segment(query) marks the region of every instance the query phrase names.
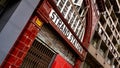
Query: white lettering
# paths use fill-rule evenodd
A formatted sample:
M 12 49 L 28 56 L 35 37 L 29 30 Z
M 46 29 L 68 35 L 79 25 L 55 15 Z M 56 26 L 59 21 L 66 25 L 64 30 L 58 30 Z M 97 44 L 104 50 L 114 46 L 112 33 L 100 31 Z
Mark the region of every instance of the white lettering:
M 60 18 L 54 10 L 51 10 L 50 14 L 49 15 L 52 20 L 55 24 L 60 30 L 60 31 L 64 32 L 63 33 L 67 38 L 79 52 L 82 53 L 83 49 L 79 43 L 74 36 L 69 30 L 67 27 Z

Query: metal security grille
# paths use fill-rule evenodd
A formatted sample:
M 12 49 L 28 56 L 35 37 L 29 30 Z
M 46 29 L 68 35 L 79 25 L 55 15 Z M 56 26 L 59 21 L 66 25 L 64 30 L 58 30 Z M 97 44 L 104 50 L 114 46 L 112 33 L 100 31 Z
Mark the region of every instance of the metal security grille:
M 50 65 L 52 61 L 53 57 L 54 59 L 55 53 L 52 51 L 50 51 L 52 50 L 47 47 L 42 43 L 36 40 L 35 40 L 32 45 L 32 46 L 28 52 L 21 66 L 21 68 L 46 68 L 50 67 Z

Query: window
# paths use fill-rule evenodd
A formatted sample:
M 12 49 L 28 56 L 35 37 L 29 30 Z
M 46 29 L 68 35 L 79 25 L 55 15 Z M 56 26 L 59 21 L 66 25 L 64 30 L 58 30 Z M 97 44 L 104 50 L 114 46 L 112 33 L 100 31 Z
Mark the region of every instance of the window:
M 68 8 L 66 5 L 65 8 L 64 8 L 62 13 L 63 15 L 64 17 L 67 12 Z
M 80 15 L 84 13 L 87 8 L 87 5 L 86 7 L 84 3 L 83 2 L 79 11 L 79 13 Z
M 91 44 L 97 49 L 100 43 L 101 39 L 101 38 L 97 32 L 95 31 L 94 35 L 92 39 Z
M 107 56 L 107 63 L 111 65 L 112 64 L 113 56 L 113 55 L 110 51 Z
M 2 12 L 9 0 L 8 1 L 6 0 L 0 0 L 0 15 Z
M 95 59 L 89 52 L 86 57 L 85 61 L 83 65 L 84 66 L 79 68 L 103 68 L 101 64 L 97 61 Z
M 91 68 L 91 67 L 89 63 L 85 62 L 83 68 Z
M 74 3 L 77 3 L 78 1 L 79 0 L 75 0 Z
M 63 6 L 63 2 L 60 2 L 58 8 L 60 10 L 61 10 Z
M 19 4 L 21 0 L 10 0 L 12 1 L 6 0 L 0 0 L 0 32 L 6 24 L 10 17 L 13 13 Z M 2 9 L 2 10 L 1 11 L 1 9 Z
M 81 6 L 81 5 L 83 2 L 83 0 L 72 0 L 74 4 L 74 5 Z
M 73 5 L 72 5 L 71 1 L 67 0 L 58 0 L 56 1 L 54 0 L 59 10 L 64 17 L 68 22 L 68 23 L 73 30 L 75 34 L 76 32 L 76 34 L 79 38 L 80 40 L 84 37 L 86 21 L 83 22 L 82 20 L 84 20 L 80 18 L 83 17 L 85 18 L 83 19 L 85 19 L 88 7 L 85 7 L 85 5 L 83 1 L 84 0 L 72 0 L 73 3 L 77 3 Z M 77 12 L 74 6 L 75 5 L 80 7 L 77 7 L 81 10 L 76 9 L 80 12 Z M 80 5 L 77 5 L 78 4 Z
M 104 41 L 102 41 L 100 45 L 100 47 L 99 51 L 101 55 L 105 58 L 106 54 L 108 49 Z

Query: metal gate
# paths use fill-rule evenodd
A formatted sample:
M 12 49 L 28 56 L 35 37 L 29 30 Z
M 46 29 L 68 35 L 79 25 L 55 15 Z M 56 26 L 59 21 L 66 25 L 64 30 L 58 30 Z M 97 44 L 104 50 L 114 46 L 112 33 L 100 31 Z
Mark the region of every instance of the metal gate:
M 50 49 L 49 47 L 45 46 L 46 45 L 38 40 L 35 40 L 32 45 L 25 58 L 23 61 L 22 66 L 21 64 L 21 68 L 46 68 L 50 67 L 51 64 L 55 56 L 55 52 Z

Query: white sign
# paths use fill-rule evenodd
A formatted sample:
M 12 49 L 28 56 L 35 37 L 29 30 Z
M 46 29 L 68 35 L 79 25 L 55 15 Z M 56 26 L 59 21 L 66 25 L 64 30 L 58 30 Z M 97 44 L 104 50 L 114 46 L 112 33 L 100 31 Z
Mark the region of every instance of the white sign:
M 49 15 L 52 20 L 54 23 L 60 30 L 67 38 L 74 46 L 81 54 L 83 50 L 83 49 L 79 42 L 78 42 L 74 36 L 66 26 L 64 23 L 54 10 L 51 10 L 51 11 Z

